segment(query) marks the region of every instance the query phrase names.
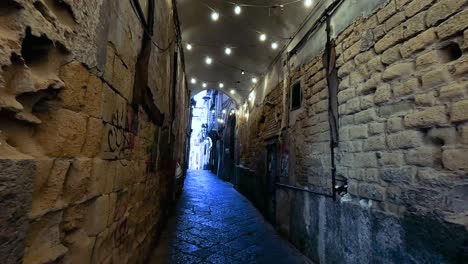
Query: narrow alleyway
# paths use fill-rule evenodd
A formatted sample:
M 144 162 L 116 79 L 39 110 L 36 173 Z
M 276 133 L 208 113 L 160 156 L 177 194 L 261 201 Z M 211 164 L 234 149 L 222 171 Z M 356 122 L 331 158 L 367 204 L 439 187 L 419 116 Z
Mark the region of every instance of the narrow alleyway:
M 151 263 L 259 263 L 309 263 L 307 259 L 303 256 L 287 242 L 277 235 L 271 225 L 267 223 L 250 202 L 229 185 L 208 171 L 189 171 L 187 177 L 183 193 L 180 199 L 174 216 L 169 220 L 169 224 L 162 236 L 160 245 L 153 254 Z

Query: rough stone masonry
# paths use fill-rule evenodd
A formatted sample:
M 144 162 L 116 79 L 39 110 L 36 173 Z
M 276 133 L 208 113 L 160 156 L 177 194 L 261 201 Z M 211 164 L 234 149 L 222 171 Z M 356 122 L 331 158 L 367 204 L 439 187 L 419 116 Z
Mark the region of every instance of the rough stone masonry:
M 283 83 L 260 84 L 257 95 L 266 90 L 259 102 L 244 109 L 237 126 L 240 161 L 242 165 L 254 171 L 253 176 L 240 173 L 240 177 L 259 177 L 258 191 L 264 188 L 266 143 L 275 133 L 280 151 L 280 166 L 285 173 L 278 178 L 282 184 L 294 186 L 296 190 L 276 185 L 276 225 L 287 237 L 313 260 L 322 263 L 465 263 L 468 258 L 468 57 L 468 1 L 462 0 L 389 0 L 376 7 L 372 12 L 352 19 L 347 24 L 348 17 L 338 15 L 367 7 L 355 3 L 344 13 L 348 0 L 328 18 L 332 27 L 329 33 L 334 45 L 338 85 L 337 94 L 329 94 L 327 78 L 325 40 L 319 36 L 327 34 L 325 21 L 308 39 L 309 47 L 322 47 L 320 52 L 313 53 L 314 48 L 300 50 L 282 57 L 281 64 Z M 329 103 L 333 95 L 338 101 L 338 142 L 336 146 L 331 145 Z M 302 85 L 302 108 L 290 112 L 291 88 L 298 82 Z M 346 185 L 347 190 L 333 200 L 333 175 L 338 186 Z M 279 103 L 272 99 L 280 97 L 284 101 Z
M 153 27 L 144 30 L 155 32 L 153 39 L 167 47 L 165 51 L 146 45 L 143 53 L 144 27 L 129 1 L 94 0 L 86 1 L 58 0 L 1 0 L 0 5 L 0 254 L 3 263 L 143 263 L 158 233 L 176 192 L 175 171 L 177 164 L 184 169 L 187 127 L 189 115 L 189 94 L 186 88 L 183 65 L 179 50 L 175 11 L 171 1 L 137 1 L 143 9 L 156 2 L 143 19 L 154 17 Z M 137 66 L 140 72 L 152 72 L 142 85 L 142 78 L 135 78 Z M 144 94 L 144 100 L 137 100 L 135 94 Z M 158 109 L 157 115 L 147 109 Z M 142 58 L 150 62 L 145 65 Z M 174 70 L 182 74 L 174 75 Z

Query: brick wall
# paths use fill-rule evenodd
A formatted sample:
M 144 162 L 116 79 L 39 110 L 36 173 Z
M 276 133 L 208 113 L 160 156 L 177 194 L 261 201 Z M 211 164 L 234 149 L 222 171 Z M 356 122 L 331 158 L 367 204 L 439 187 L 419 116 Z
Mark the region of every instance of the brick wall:
M 134 104 L 134 78 L 144 30 L 128 1 L 35 1 L 7 0 L 0 4 L 0 180 L 0 201 L 2 209 L 0 213 L 1 255 L 5 263 L 142 263 L 146 258 L 166 216 L 176 191 L 174 180 L 176 164 L 185 167 L 185 139 L 189 115 L 188 98 L 182 66 L 174 70 L 175 32 L 170 1 L 156 1 L 158 16 L 155 30 L 159 43 L 171 43 L 171 47 L 163 53 L 154 47 L 150 51 L 152 67 L 158 67 L 159 74 L 149 75 L 147 84 L 155 98 L 170 98 L 177 95 L 175 112 L 171 111 L 171 99 L 153 103 L 164 116 L 164 121 L 156 124 L 141 104 Z M 178 80 L 172 80 L 173 70 L 179 71 Z M 172 93 L 172 82 L 177 82 L 175 94 Z M 175 136 L 181 140 L 175 143 Z
M 286 145 L 289 178 L 281 181 L 321 194 L 316 194 L 277 187 L 277 225 L 293 243 L 313 259 L 321 263 L 354 263 L 414 261 L 418 262 L 459 263 L 468 255 L 463 241 L 467 238 L 468 148 L 466 137 L 468 114 L 467 52 L 468 44 L 467 1 L 461 0 L 427 1 L 391 0 L 368 16 L 358 18 L 335 37 L 339 88 L 337 97 L 339 113 L 339 144 L 334 150 L 334 160 L 337 167 L 336 178 L 348 182 L 348 193 L 334 201 L 328 197 L 332 189 L 332 159 L 330 146 L 329 97 L 322 54 L 317 54 L 305 64 L 296 66 L 287 61 L 290 66 L 283 69 L 287 82 L 286 89 L 281 86 L 269 87 L 270 94 L 282 93 L 285 100 L 289 100 L 291 85 L 300 80 L 304 94 L 303 107 L 291 113 L 281 114 L 283 127 L 278 139 Z M 245 135 L 252 133 L 257 136 L 256 143 L 266 139 L 256 130 L 259 113 L 266 111 L 265 100 L 249 111 L 248 121 L 240 116 L 238 128 L 239 141 L 253 149 L 251 153 L 265 152 L 265 146 L 245 141 Z M 259 155 L 249 155 L 240 160 L 246 164 L 266 162 Z M 261 171 L 256 171 L 258 178 L 265 174 Z M 283 101 L 283 105 L 288 106 L 289 101 Z

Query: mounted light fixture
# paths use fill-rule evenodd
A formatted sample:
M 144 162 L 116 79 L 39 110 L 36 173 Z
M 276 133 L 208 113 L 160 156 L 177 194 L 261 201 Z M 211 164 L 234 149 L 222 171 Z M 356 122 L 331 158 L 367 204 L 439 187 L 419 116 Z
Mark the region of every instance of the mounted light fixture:
M 278 43 L 277 42 L 273 42 L 271 45 L 272 49 L 275 50 L 278 48 Z
M 228 47 L 226 47 L 225 50 L 225 54 L 227 55 L 231 55 L 232 51 L 232 49 Z
M 230 89 L 230 94 L 235 94 L 236 92 L 236 91 L 232 89 L 231 91 Z
M 305 6 L 308 7 L 312 6 L 313 2 L 312 0 L 305 0 L 304 3 Z
M 241 72 L 242 75 L 245 75 L 245 71 L 243 69 Z
M 213 60 L 212 59 L 211 57 L 207 56 L 205 60 L 205 62 L 207 65 L 211 65 Z
M 234 9 L 234 13 L 237 15 L 240 15 L 242 10 L 240 6 L 238 5 L 236 5 Z
M 196 84 L 197 82 L 196 78 L 191 78 L 191 82 L 192 84 Z
M 219 83 L 219 88 L 223 88 L 224 86 L 224 84 L 223 83 Z
M 255 77 L 252 78 L 252 83 L 256 84 L 258 81 L 259 80 Z
M 211 14 L 211 19 L 214 21 L 218 21 L 219 17 L 219 13 L 218 13 L 215 11 L 214 10 Z
M 192 51 L 192 45 L 191 44 L 187 44 L 186 47 L 186 49 L 190 51 L 191 49 Z
M 265 40 L 266 42 L 267 36 L 267 35 L 263 33 L 259 35 L 261 36 L 259 37 L 260 41 L 264 42 Z
M 207 86 L 206 82 L 205 84 L 204 82 L 202 85 L 203 88 L 206 88 Z

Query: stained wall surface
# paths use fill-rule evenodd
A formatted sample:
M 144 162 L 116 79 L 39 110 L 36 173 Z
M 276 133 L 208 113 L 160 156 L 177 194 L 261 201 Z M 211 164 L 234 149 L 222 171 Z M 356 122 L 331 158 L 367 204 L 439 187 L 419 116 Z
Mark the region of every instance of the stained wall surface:
M 283 80 L 277 84 L 257 87 L 253 93 L 267 91 L 265 96 L 242 107 L 237 122 L 239 156 L 238 181 L 254 183 L 257 187 L 248 189 L 237 187 L 269 215 L 268 203 L 274 202 L 277 228 L 313 260 L 322 263 L 462 263 L 468 256 L 466 243 L 468 236 L 468 82 L 467 75 L 468 23 L 467 0 L 391 0 L 376 8 L 366 16 L 355 17 L 353 22 L 342 31 L 329 30 L 331 43 L 336 52 L 326 48 L 326 23 L 319 26 L 316 32 L 320 36 L 310 35 L 303 49 L 284 56 L 281 62 Z M 272 141 L 276 144 L 279 174 L 272 180 L 281 184 L 275 186 L 275 195 L 264 195 L 269 188 L 267 150 Z M 290 111 L 291 88 L 299 82 L 302 89 L 302 105 L 298 110 Z M 337 145 L 333 144 L 331 106 L 336 98 L 338 110 Z M 334 67 L 324 67 L 324 63 L 336 62 L 337 93 L 332 95 L 329 91 Z M 342 24 L 338 15 L 330 15 L 330 25 Z M 339 190 L 333 200 L 334 185 L 347 187 L 346 191 Z M 312 47 L 325 47 L 313 55 Z M 307 59 L 300 58 L 307 53 Z
M 54 0 L 2 0 L 0 4 L 0 253 L 3 263 L 143 263 L 162 226 L 164 220 L 184 177 L 189 111 L 189 94 L 186 88 L 182 54 L 179 50 L 177 17 L 171 0 L 155 0 L 154 10 L 146 10 L 151 1 L 140 1 L 146 21 L 152 12 L 155 18 L 154 27 L 145 30 L 153 32 L 153 41 L 144 40 L 144 28 L 130 1 L 92 0 L 88 1 Z

